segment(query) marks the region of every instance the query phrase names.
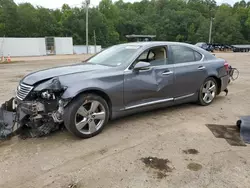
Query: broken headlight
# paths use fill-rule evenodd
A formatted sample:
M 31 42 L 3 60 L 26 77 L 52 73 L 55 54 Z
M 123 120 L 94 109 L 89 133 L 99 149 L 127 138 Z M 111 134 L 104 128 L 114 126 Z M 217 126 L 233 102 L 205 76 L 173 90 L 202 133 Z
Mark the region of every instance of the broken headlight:
M 58 78 L 56 78 L 58 77 L 51 79 L 40 84 L 33 90 L 36 92 L 41 92 L 46 90 L 50 91 L 59 92 L 63 90 L 63 87 L 62 87 L 60 82 Z
M 45 99 L 55 99 L 55 94 L 59 93 L 64 90 L 64 89 L 60 82 L 58 78 L 57 77 L 52 79 L 51 79 L 40 84 L 36 87 L 35 86 L 34 92 L 39 93 L 40 96 Z

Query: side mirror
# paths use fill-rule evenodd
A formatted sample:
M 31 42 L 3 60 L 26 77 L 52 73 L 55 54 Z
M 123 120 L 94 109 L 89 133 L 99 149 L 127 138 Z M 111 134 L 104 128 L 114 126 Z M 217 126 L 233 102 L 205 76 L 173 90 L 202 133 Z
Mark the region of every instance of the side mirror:
M 141 62 L 139 62 L 134 66 L 134 70 L 138 70 L 137 71 L 141 70 L 145 70 L 149 69 L 149 68 L 151 64 L 147 62 L 139 61 Z

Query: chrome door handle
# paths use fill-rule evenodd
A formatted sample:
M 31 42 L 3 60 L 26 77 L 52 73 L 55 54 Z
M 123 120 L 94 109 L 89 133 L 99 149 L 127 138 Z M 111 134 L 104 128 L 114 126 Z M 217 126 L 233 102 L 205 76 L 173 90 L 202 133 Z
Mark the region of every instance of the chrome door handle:
M 174 73 L 171 71 L 165 71 L 167 72 L 163 72 L 162 75 L 170 75 Z
M 200 66 L 199 65 L 198 70 L 203 70 L 207 68 L 204 66 Z

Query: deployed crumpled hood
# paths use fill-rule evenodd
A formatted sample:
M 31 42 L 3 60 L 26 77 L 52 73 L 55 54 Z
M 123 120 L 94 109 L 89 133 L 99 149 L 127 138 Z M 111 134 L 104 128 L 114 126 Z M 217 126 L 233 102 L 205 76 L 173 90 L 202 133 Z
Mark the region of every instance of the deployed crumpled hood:
M 39 71 L 32 73 L 24 77 L 21 81 L 22 82 L 28 85 L 33 85 L 37 83 L 38 82 L 49 79 L 54 77 L 71 74 L 86 72 L 88 72 L 108 68 L 105 66 L 87 63 L 82 63 L 80 64 L 73 65 L 58 67 L 52 68 Z

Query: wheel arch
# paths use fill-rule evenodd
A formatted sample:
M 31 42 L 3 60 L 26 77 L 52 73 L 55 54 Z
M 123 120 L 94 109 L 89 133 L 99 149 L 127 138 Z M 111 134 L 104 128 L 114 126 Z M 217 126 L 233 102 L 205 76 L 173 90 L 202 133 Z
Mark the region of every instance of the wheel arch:
M 221 90 L 221 79 L 219 78 L 215 75 L 211 75 L 209 76 L 205 79 L 211 78 L 215 79 L 215 80 L 217 84 L 218 89 L 217 94 L 217 95 L 220 94 Z
M 112 103 L 110 98 L 107 93 L 101 90 L 96 88 L 91 88 L 93 89 L 89 89 L 78 92 L 72 99 L 78 97 L 79 95 L 86 94 L 93 94 L 97 95 L 101 97 L 107 102 L 109 109 L 109 120 L 112 116 Z

